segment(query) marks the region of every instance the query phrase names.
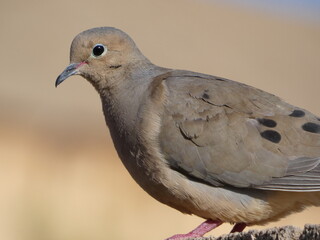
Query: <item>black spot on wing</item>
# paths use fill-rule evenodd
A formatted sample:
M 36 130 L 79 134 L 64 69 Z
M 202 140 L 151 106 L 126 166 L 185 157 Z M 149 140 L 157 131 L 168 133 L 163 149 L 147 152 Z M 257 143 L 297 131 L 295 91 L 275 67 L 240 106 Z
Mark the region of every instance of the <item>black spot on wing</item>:
M 257 119 L 259 123 L 267 127 L 274 128 L 272 127 L 276 127 L 277 124 L 276 121 L 275 121 L 271 119 L 260 118 L 258 119 Z
M 227 79 L 220 77 L 215 77 L 215 80 L 222 81 L 226 81 Z
M 301 117 L 305 116 L 305 112 L 301 110 L 295 110 L 288 116 L 295 117 Z
M 261 133 L 260 133 L 262 137 L 274 143 L 279 143 L 281 139 L 281 135 L 276 131 L 272 130 L 267 130 L 265 131 Z
M 304 124 L 303 123 L 302 128 L 303 130 L 313 133 L 320 133 L 320 125 L 315 123 L 309 122 L 308 122 Z
M 205 99 L 209 99 L 211 97 L 206 93 L 205 93 L 201 96 Z

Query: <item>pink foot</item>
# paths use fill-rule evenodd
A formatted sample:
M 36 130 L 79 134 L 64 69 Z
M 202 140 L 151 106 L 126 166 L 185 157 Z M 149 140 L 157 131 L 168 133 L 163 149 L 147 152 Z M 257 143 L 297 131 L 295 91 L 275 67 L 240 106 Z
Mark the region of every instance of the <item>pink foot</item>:
M 230 233 L 241 232 L 245 229 L 247 225 L 244 223 L 236 223 L 232 229 Z
M 207 220 L 204 222 L 192 231 L 186 234 L 178 234 L 173 236 L 166 239 L 164 240 L 178 240 L 178 239 L 182 240 L 188 238 L 201 237 L 206 233 L 217 227 L 223 223 L 222 221 L 218 220 L 212 221 L 214 220 Z

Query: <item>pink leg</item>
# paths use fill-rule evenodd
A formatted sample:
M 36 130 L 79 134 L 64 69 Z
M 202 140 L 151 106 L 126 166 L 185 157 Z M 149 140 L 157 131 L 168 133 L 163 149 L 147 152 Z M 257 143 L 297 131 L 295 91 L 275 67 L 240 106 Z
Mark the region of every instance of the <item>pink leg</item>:
M 212 221 L 214 220 L 207 220 L 204 222 L 192 231 L 186 234 L 178 234 L 168 238 L 165 240 L 175 240 L 180 239 L 182 240 L 187 238 L 196 237 L 201 237 L 206 233 L 217 227 L 223 223 L 222 221 L 218 220 Z
M 236 223 L 232 229 L 230 233 L 241 232 L 245 229 L 247 225 L 244 223 Z

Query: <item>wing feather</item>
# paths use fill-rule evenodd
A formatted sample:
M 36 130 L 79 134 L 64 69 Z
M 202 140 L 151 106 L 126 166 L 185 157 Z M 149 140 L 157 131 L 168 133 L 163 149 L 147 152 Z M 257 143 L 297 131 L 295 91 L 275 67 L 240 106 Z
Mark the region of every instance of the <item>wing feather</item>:
M 249 86 L 229 80 L 207 75 L 183 71 L 172 71 L 164 80 L 168 90 L 167 102 L 162 119 L 162 125 L 159 140 L 162 152 L 172 168 L 190 178 L 215 186 L 230 185 L 236 187 L 250 187 L 269 190 L 292 191 L 320 191 L 320 135 L 317 128 L 320 123 L 317 117 L 306 110 L 290 105 L 273 95 Z

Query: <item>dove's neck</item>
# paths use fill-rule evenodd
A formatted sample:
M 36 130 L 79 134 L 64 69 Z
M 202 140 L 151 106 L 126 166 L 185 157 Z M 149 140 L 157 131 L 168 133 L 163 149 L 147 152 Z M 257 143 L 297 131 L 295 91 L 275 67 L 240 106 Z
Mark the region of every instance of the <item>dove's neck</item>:
M 139 64 L 135 66 L 130 66 L 130 68 L 122 70 L 123 72 L 117 76 L 112 87 L 98 90 L 100 94 L 103 106 L 103 109 L 106 121 L 115 144 L 121 142 L 121 144 L 128 144 L 135 143 L 139 129 L 137 127 L 139 124 L 140 118 L 139 114 L 149 96 L 150 84 L 155 77 L 169 70 L 158 67 L 149 62 L 143 64 Z

